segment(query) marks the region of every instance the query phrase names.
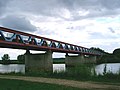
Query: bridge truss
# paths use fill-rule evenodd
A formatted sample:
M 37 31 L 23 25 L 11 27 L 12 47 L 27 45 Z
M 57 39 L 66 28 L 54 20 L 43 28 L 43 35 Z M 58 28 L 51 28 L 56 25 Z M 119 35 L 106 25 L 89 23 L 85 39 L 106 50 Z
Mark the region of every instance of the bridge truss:
M 0 47 L 7 48 L 23 49 L 28 50 L 32 50 L 45 51 L 50 50 L 54 52 L 72 53 L 78 54 L 93 55 L 102 55 L 103 53 L 93 50 L 91 50 L 91 49 L 80 46 L 67 43 L 51 39 L 39 36 L 26 33 L 18 31 L 15 30 L 2 27 L 0 27 Z

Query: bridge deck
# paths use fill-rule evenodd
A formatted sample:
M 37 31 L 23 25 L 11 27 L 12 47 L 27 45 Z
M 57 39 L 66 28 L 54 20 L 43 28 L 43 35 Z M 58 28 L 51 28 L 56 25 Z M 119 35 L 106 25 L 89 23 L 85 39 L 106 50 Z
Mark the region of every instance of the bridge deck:
M 0 47 L 7 48 L 23 49 L 28 50 L 36 50 L 43 51 L 52 50 L 54 52 L 70 53 L 80 54 L 93 55 L 101 55 L 103 54 L 97 51 L 93 50 L 80 46 L 67 43 L 51 39 L 39 36 L 26 33 L 10 29 L 2 27 L 0 27 Z

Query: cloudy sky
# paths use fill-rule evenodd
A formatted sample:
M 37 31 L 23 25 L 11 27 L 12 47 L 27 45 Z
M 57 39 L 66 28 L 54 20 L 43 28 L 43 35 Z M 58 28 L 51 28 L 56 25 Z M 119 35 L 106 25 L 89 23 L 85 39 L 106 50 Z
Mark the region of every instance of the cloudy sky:
M 18 30 L 25 32 L 28 32 L 34 34 L 61 41 L 67 42 L 72 44 L 76 44 L 80 46 L 89 47 L 87 48 L 94 47 L 98 47 L 108 52 L 112 52 L 115 48 L 119 48 L 120 46 L 120 0 L 0 0 L 0 26 L 2 26 Z M 24 52 L 25 51 L 7 49 L 0 49 L 0 54 L 2 55 L 6 50 L 10 54 L 14 54 L 13 58 L 14 57 L 19 53 L 19 54 Z

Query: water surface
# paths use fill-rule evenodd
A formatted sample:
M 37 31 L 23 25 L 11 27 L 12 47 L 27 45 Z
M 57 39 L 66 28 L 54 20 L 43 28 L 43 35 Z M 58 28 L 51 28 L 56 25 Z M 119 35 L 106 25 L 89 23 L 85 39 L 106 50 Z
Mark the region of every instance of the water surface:
M 20 65 L 22 64 L 16 64 L 4 65 L 0 64 L 0 73 L 4 73 L 17 72 L 25 73 L 25 65 L 24 64 Z M 119 73 L 120 71 L 120 63 L 110 63 L 106 64 L 106 72 Z M 65 64 L 53 64 L 53 71 L 59 71 L 57 72 L 61 71 L 65 71 L 66 69 Z M 103 74 L 105 66 L 105 64 L 99 64 L 101 65 L 96 65 L 95 68 L 96 73 L 99 74 Z

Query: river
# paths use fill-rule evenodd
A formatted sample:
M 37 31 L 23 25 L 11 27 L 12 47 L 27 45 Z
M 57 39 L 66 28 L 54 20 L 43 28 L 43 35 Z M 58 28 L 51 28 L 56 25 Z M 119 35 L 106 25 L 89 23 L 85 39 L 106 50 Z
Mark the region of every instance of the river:
M 0 73 L 4 73 L 17 72 L 25 73 L 25 65 L 23 64 L 24 65 L 19 64 L 15 64 L 5 65 L 0 64 Z M 106 66 L 106 72 L 119 73 L 120 71 L 120 63 L 107 63 Z M 66 67 L 65 69 L 65 64 L 53 64 L 53 71 L 65 71 Z M 96 73 L 99 74 L 103 74 L 104 70 L 105 64 L 99 64 L 101 65 L 96 65 L 95 68 Z

